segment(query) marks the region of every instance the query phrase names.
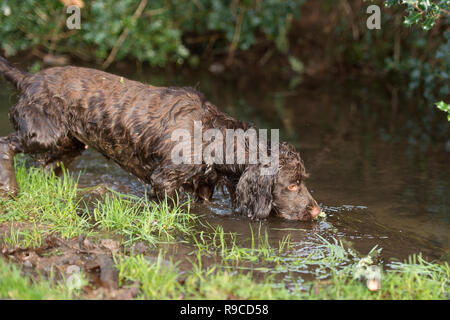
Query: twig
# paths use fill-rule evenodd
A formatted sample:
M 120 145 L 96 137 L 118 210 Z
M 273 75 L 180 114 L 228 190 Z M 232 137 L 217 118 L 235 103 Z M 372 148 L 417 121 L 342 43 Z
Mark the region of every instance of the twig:
M 109 67 L 112 62 L 113 62 L 118 51 L 123 42 L 127 37 L 130 31 L 128 27 L 123 30 L 121 34 L 117 40 L 108 57 L 104 62 L 102 65 L 102 68 L 105 69 Z M 147 4 L 148 0 L 141 0 L 141 1 L 138 7 L 134 13 L 132 17 L 132 22 L 136 22 L 139 17 L 141 16 L 144 9 Z
M 418 7 L 416 3 L 411 3 L 409 4 L 422 14 L 424 13 L 424 11 Z
M 58 34 L 60 30 L 64 24 L 65 20 L 65 15 L 63 12 L 58 18 L 57 25 L 53 31 L 53 32 L 51 36 L 49 49 L 49 53 L 53 54 L 54 50 L 55 52 L 56 45 L 59 39 L 60 39 L 58 35 Z
M 231 65 L 232 61 L 233 62 L 235 50 L 236 50 L 240 37 L 240 33 L 243 19 L 246 8 L 241 6 L 240 9 L 239 15 L 236 22 L 235 30 L 232 42 L 230 46 L 229 53 L 226 61 L 226 65 Z
M 350 5 L 347 0 L 346 0 L 342 2 L 344 9 L 349 17 L 349 18 L 351 25 L 353 38 L 354 40 L 358 40 L 359 38 L 359 31 L 358 27 L 355 23 L 354 14 L 352 9 Z
M 199 10 L 203 10 L 204 8 L 203 4 L 197 0 L 193 0 L 193 2 L 197 7 Z

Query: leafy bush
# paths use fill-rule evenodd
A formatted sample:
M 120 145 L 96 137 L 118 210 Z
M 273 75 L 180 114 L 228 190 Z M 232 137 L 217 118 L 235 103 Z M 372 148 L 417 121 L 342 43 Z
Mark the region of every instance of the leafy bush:
M 450 120 L 450 105 L 444 102 L 445 101 L 441 101 L 436 103 L 436 107 L 441 110 L 447 113 L 447 116 L 449 122 Z
M 408 71 L 410 80 L 410 91 L 422 86 L 424 97 L 429 101 L 435 101 L 439 97 L 447 97 L 450 93 L 450 89 L 448 83 L 450 79 L 450 31 L 447 30 L 443 32 L 441 41 L 430 49 L 429 42 L 425 39 L 426 35 L 414 33 L 412 46 L 416 47 L 421 51 L 421 55 L 427 59 L 411 57 L 397 64 L 397 69 Z M 444 27 L 448 26 L 450 19 L 450 0 L 439 0 L 434 2 L 427 0 L 386 0 L 385 3 L 388 8 L 394 5 L 406 5 L 406 10 L 408 14 L 404 20 L 404 24 L 408 26 L 412 26 L 416 24 L 420 25 L 424 31 L 428 31 L 435 26 L 438 20 L 442 18 Z M 449 106 L 442 101 L 436 104 L 441 110 L 449 112 L 444 107 Z
M 169 11 L 161 7 L 162 1 L 152 1 L 147 4 L 146 8 L 139 18 L 132 17 L 140 1 L 132 0 L 116 1 L 98 0 L 90 2 L 81 12 L 81 30 L 68 30 L 65 24 L 69 14 L 65 13 L 63 4 L 57 0 L 46 1 L 26 0 L 22 1 L 6 0 L 0 6 L 0 37 L 2 41 L 1 46 L 7 56 L 14 55 L 23 50 L 36 48 L 53 53 L 67 53 L 84 58 L 91 56 L 93 50 L 98 61 L 104 61 L 126 27 L 129 31 L 128 35 L 118 50 L 116 58 L 120 59 L 128 55 L 142 61 L 147 61 L 154 65 L 163 65 L 170 61 L 178 61 L 188 55 L 188 51 L 181 42 L 181 31 L 173 26 Z
M 228 54 L 227 62 L 232 60 L 236 50 L 248 50 L 258 42 L 274 47 L 288 58 L 287 63 L 294 72 L 303 73 L 305 65 L 292 52 L 288 37 L 293 20 L 300 19 L 299 11 L 305 0 L 204 0 L 188 1 L 166 0 L 128 0 L 118 1 L 98 0 L 86 2 L 81 12 L 81 30 L 68 30 L 65 22 L 69 15 L 65 11 L 63 3 L 69 4 L 76 0 L 3 0 L 0 4 L 0 46 L 6 56 L 16 55 L 26 50 L 32 50 L 33 54 L 45 58 L 45 54 L 69 54 L 87 61 L 92 60 L 106 68 L 113 62 L 127 57 L 156 66 L 185 63 L 189 57 L 192 64 L 198 64 L 198 55 L 211 52 Z M 321 10 L 320 19 L 335 31 L 334 36 L 323 40 L 328 43 L 323 48 L 333 60 L 366 67 L 375 72 L 404 76 L 409 82 L 409 95 L 418 94 L 425 96 L 429 106 L 449 95 L 450 61 L 449 0 L 373 0 L 374 3 L 392 8 L 382 12 L 382 30 L 367 30 L 366 24 L 368 3 L 357 0 L 346 2 L 351 4 L 351 17 L 342 8 L 342 1 L 327 0 L 320 5 L 330 11 Z M 40 69 L 36 63 L 31 70 Z M 400 17 L 406 14 L 404 21 Z
M 183 63 L 189 55 L 189 51 L 181 40 L 184 33 L 195 33 L 201 35 L 214 33 L 214 39 L 223 39 L 226 46 L 231 45 L 232 50 L 237 49 L 247 50 L 254 43 L 257 35 L 261 34 L 277 43 L 279 48 L 285 48 L 287 43 L 286 37 L 291 16 L 297 16 L 298 9 L 303 1 L 288 0 L 284 1 L 270 0 L 259 1 L 209 0 L 187 1 L 170 1 L 160 0 L 144 1 L 132 0 L 114 1 L 102 0 L 90 1 L 81 11 L 81 30 L 68 30 L 65 23 L 69 15 L 65 13 L 64 6 L 60 0 L 39 1 L 35 0 L 4 0 L 0 5 L 0 29 L 1 47 L 7 56 L 15 55 L 24 50 L 35 48 L 52 53 L 68 53 L 86 59 L 94 54 L 98 62 L 104 61 L 115 46 L 119 44 L 115 59 L 120 60 L 126 56 L 155 65 L 163 66 L 169 63 Z M 122 43 L 117 40 L 126 33 Z M 141 4 L 144 10 L 138 12 Z M 205 44 L 211 39 L 206 37 Z
M 435 2 L 428 0 L 386 0 L 385 3 L 387 7 L 391 7 L 394 5 L 406 5 L 406 11 L 408 12 L 408 16 L 405 18 L 404 23 L 409 26 L 421 23 L 423 30 L 427 31 L 431 29 L 436 23 L 436 21 L 440 18 L 450 14 L 449 8 L 450 6 L 450 0 L 439 0 Z
M 256 1 L 246 0 L 242 1 L 224 0 L 202 0 L 198 1 L 174 1 L 174 5 L 171 8 L 175 18 L 175 21 L 179 21 L 184 31 L 193 32 L 200 34 L 207 32 L 218 32 L 222 34 L 228 43 L 235 41 L 238 48 L 245 50 L 255 43 L 257 34 L 261 33 L 269 39 L 274 41 L 282 51 L 285 47 L 285 43 L 290 19 L 299 17 L 299 8 L 305 0 L 283 0 L 285 1 L 273 0 Z

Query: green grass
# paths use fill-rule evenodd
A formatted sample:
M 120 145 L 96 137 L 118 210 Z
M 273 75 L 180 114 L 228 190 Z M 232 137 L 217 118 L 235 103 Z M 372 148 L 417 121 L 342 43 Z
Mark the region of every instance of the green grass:
M 0 258 L 0 299 L 40 300 L 49 299 L 55 300 L 66 299 L 72 299 L 77 292 L 67 287 L 63 281 L 56 283 L 51 279 L 47 279 L 42 276 L 34 277 L 34 280 L 28 275 L 23 273 L 21 269 L 15 265 L 10 263 L 6 263 Z
M 89 223 L 87 218 L 80 212 L 79 201 L 77 197 L 78 186 L 77 179 L 74 178 L 65 171 L 61 178 L 56 177 L 53 173 L 47 172 L 39 168 L 26 168 L 25 163 L 23 158 L 19 158 L 15 163 L 17 180 L 20 192 L 16 199 L 2 200 L 1 209 L 4 213 L 0 217 L 0 222 L 9 221 L 26 221 L 39 223 L 45 225 L 49 233 L 55 232 L 65 238 L 69 238 L 83 234 L 89 233 Z
M 42 244 L 43 230 L 38 228 L 35 222 L 32 227 L 24 228 L 17 228 L 12 224 L 11 224 L 9 232 L 2 235 L 0 235 L 0 238 L 5 246 L 11 248 L 19 247 L 20 248 L 39 248 Z
M 256 235 L 250 224 L 250 232 L 249 247 L 245 247 L 238 245 L 238 234 L 231 232 L 227 233 L 221 226 L 210 226 L 208 232 L 202 231 L 193 237 L 196 249 L 206 255 L 219 255 L 224 261 L 245 262 L 243 261 L 252 262 L 274 263 L 281 264 L 285 257 L 282 256 L 294 248 L 290 241 L 290 236 L 285 237 L 279 241 L 278 247 L 271 247 L 266 229 L 263 235 L 260 224 Z
M 350 265 L 358 260 L 358 254 L 349 248 L 345 248 L 343 244 L 335 239 L 331 242 L 319 236 L 317 242 L 305 242 L 297 244 L 298 248 L 291 242 L 289 235 L 280 240 L 277 246 L 271 246 L 269 240 L 267 230 L 262 231 L 260 225 L 256 233 L 250 225 L 250 238 L 244 241 L 249 246 L 242 246 L 242 239 L 238 239 L 238 234 L 231 232 L 225 232 L 221 226 L 209 226 L 208 232 L 202 231 L 194 236 L 195 249 L 200 252 L 202 256 L 218 256 L 225 262 L 231 262 L 237 265 L 250 262 L 250 266 L 240 268 L 255 269 L 266 272 L 279 273 L 297 272 L 304 271 L 313 272 L 317 278 L 325 278 L 329 276 L 332 271 L 336 271 Z
M 216 266 L 203 269 L 198 265 L 194 264 L 191 270 L 187 272 L 181 272 L 175 265 L 168 261 L 163 260 L 163 256 L 161 252 L 155 261 L 147 260 L 144 256 L 140 255 L 129 257 L 122 257 L 117 264 L 119 272 L 119 278 L 123 285 L 127 282 L 138 282 L 142 293 L 140 298 L 151 299 L 288 299 L 291 295 L 288 290 L 284 288 L 276 288 L 276 284 L 272 281 L 271 277 L 266 277 L 264 281 L 255 281 L 251 274 L 226 271 L 219 269 Z
M 316 280 L 302 283 L 304 290 L 288 296 L 288 298 L 311 299 L 448 299 L 450 295 L 448 286 L 450 277 L 448 264 L 429 263 L 420 256 L 413 256 L 406 262 L 392 262 L 382 274 L 382 286 L 379 291 L 371 292 L 366 286 L 365 282 L 355 279 L 356 271 L 363 259 L 375 265 L 381 249 L 375 246 L 366 256 L 362 256 L 336 239 L 329 241 L 319 236 L 316 243 L 302 243 L 300 248 L 295 248 L 288 238 L 280 241 L 278 249 L 269 246 L 266 233 L 262 235 L 260 228 L 256 236 L 251 231 L 250 248 L 238 247 L 235 233 L 225 233 L 221 227 L 212 227 L 213 232 L 208 235 L 201 233 L 196 237 L 196 245 L 200 254 L 215 254 L 221 256 L 223 261 L 244 262 L 250 262 L 255 263 L 244 269 L 258 270 L 266 273 L 271 272 L 275 274 L 307 271 L 314 275 Z M 269 267 L 262 268 L 258 266 L 258 262 L 263 264 L 272 263 Z M 278 285 L 283 286 L 282 280 Z
M 46 237 L 52 234 L 65 238 L 72 238 L 82 234 L 92 238 L 108 236 L 120 240 L 122 245 L 127 246 L 141 240 L 155 248 L 165 244 L 182 243 L 193 250 L 189 256 L 180 257 L 193 265 L 189 270 L 180 268 L 180 261 L 166 261 L 160 252 L 158 259 L 149 259 L 141 255 L 127 256 L 124 251 L 115 256 L 121 287 L 137 282 L 140 289 L 140 298 L 153 299 L 448 299 L 450 271 L 448 264 L 429 263 L 419 255 L 411 257 L 408 261 L 380 264 L 376 258 L 381 249 L 375 248 L 365 257 L 336 239 L 328 240 L 317 235 L 312 242 L 293 243 L 289 236 L 279 241 L 278 245 L 270 244 L 268 231 L 260 226 L 255 230 L 250 226 L 250 237 L 246 239 L 234 232 L 225 232 L 221 226 L 201 226 L 198 217 L 190 212 L 189 202 L 182 205 L 171 205 L 169 199 L 158 203 L 134 196 L 121 194 L 107 189 L 98 197 L 90 197 L 93 188 L 79 188 L 77 179 L 65 171 L 61 178 L 37 168 L 27 168 L 23 157 L 16 160 L 16 169 L 20 192 L 16 199 L 0 199 L 0 226 L 4 226 L 0 238 L 2 247 L 38 248 L 43 244 Z M 68 288 L 64 281 L 56 282 L 50 277 L 24 275 L 20 268 L 0 260 L 0 298 L 23 299 L 63 299 L 75 297 L 79 289 Z M 364 274 L 365 269 L 361 269 L 362 262 L 380 266 L 381 272 L 381 289 L 374 292 L 368 290 L 364 281 L 357 278 L 356 274 Z M 301 278 L 302 274 L 313 275 L 315 280 L 306 282 Z
M 382 274 L 381 289 L 374 292 L 369 291 L 364 284 L 356 280 L 347 273 L 343 272 L 333 273 L 331 279 L 323 284 L 317 283 L 311 287 L 314 289 L 309 292 L 311 299 L 346 299 L 383 300 L 387 299 L 400 300 L 423 300 L 446 299 L 450 298 L 449 282 L 450 276 L 450 266 L 446 263 L 442 264 L 426 262 L 419 254 L 418 256 L 411 256 L 407 262 L 396 262 L 389 265 L 389 269 Z
M 150 244 L 154 245 L 159 242 L 168 241 L 175 241 L 175 234 L 189 234 L 198 216 L 190 214 L 189 202 L 180 206 L 178 206 L 166 199 L 159 203 L 136 197 L 122 195 L 114 192 L 106 195 L 103 199 L 98 201 L 97 205 L 93 210 L 95 225 L 106 231 L 112 231 L 125 237 L 125 245 L 138 241 L 145 241 Z
M 81 235 L 92 236 L 99 232 L 112 232 L 124 238 L 124 244 L 129 245 L 136 241 L 145 241 L 153 246 L 160 242 L 173 241 L 177 235 L 188 235 L 198 217 L 190 213 L 189 202 L 181 205 L 175 205 L 166 199 L 160 203 L 153 202 L 130 195 L 123 195 L 108 189 L 102 199 L 93 204 L 87 205 L 79 195 L 85 193 L 83 189 L 78 187 L 78 180 L 65 170 L 62 177 L 57 177 L 52 173 L 39 168 L 26 168 L 24 157 L 15 161 L 16 173 L 20 191 L 16 199 L 0 199 L 0 223 L 4 222 L 25 221 L 29 223 L 39 224 L 46 234 L 56 234 L 64 238 L 71 238 Z M 6 237 L 10 243 L 16 243 L 19 239 L 17 233 L 12 232 Z M 29 231 L 21 231 L 23 236 L 27 235 Z
M 192 269 L 183 273 L 172 263 L 164 260 L 161 253 L 156 260 L 148 260 L 142 255 L 121 258 L 117 265 L 120 280 L 123 284 L 137 281 L 141 290 L 141 298 L 150 299 L 310 299 L 314 300 L 323 299 L 343 300 L 348 299 L 381 300 L 392 299 L 396 300 L 407 299 L 418 299 L 422 300 L 439 299 L 448 299 L 450 295 L 449 289 L 450 269 L 448 264 L 428 263 L 419 256 L 413 256 L 410 261 L 392 263 L 390 268 L 382 273 L 381 286 L 380 290 L 373 292 L 369 290 L 364 282 L 354 279 L 352 270 L 354 265 L 339 271 L 332 271 L 328 280 L 316 280 L 305 283 L 300 286 L 287 286 L 266 274 L 257 281 L 252 273 L 245 273 L 235 270 L 226 270 L 218 266 L 202 268 L 200 262 L 194 263 Z

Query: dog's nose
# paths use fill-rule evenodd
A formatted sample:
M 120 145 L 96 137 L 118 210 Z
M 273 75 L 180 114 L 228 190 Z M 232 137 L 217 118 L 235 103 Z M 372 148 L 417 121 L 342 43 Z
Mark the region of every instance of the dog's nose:
M 311 209 L 310 208 L 309 213 L 312 219 L 316 218 L 320 213 L 321 211 L 320 207 L 317 205 L 316 205 Z

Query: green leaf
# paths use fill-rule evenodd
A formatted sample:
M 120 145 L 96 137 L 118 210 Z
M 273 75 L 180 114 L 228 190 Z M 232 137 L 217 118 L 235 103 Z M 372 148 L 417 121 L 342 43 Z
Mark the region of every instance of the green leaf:
M 409 16 L 405 18 L 405 19 L 404 23 L 409 26 L 416 23 L 421 20 L 422 14 L 419 12 L 411 12 Z
M 450 105 L 444 102 L 444 101 L 440 101 L 434 104 L 438 107 L 437 108 L 445 112 L 450 112 Z
M 449 122 L 450 120 L 450 105 L 446 103 L 443 101 L 438 101 L 440 102 L 435 103 L 436 107 L 441 110 L 448 113 L 447 118 Z
M 430 17 L 428 18 L 423 22 L 422 26 L 423 30 L 427 31 L 431 29 L 435 24 L 435 19 Z
M 293 71 L 294 71 L 297 73 L 302 73 L 304 69 L 304 64 L 300 60 L 295 57 L 291 55 L 290 55 L 288 59 L 291 67 Z

